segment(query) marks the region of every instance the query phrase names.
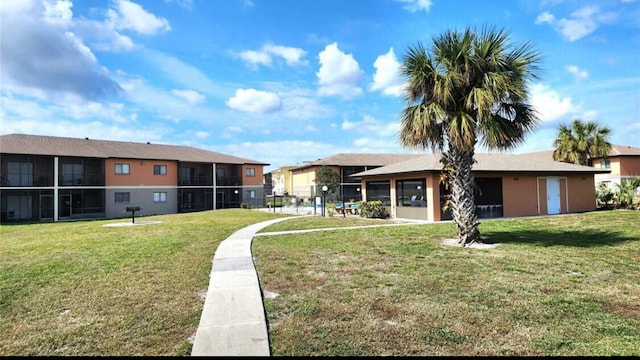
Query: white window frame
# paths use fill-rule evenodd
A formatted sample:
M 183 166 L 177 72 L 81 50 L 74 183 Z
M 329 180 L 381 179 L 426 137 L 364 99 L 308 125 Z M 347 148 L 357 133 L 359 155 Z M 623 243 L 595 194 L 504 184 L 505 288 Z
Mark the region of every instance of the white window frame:
M 167 201 L 167 192 L 154 192 L 153 195 L 153 202 L 156 203 L 166 203 Z
M 130 164 L 126 163 L 116 163 L 115 166 L 115 174 L 121 174 L 126 175 L 130 174 Z
M 245 173 L 247 177 L 255 177 L 255 168 L 246 168 Z

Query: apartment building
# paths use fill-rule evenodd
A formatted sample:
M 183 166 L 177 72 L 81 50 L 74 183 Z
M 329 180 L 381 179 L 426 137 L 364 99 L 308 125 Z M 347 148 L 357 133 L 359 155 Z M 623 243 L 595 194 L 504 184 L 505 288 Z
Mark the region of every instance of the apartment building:
M 262 204 L 264 197 L 263 170 L 267 163 L 186 146 L 156 144 L 19 134 L 0 135 L 0 223 L 23 221 L 57 221 L 75 219 L 117 218 L 131 215 L 124 210 L 131 206 L 141 207 L 138 215 L 166 214 L 240 207 L 243 202 L 258 206 Z
M 419 154 L 368 153 L 340 153 L 328 157 L 305 163 L 299 166 L 290 169 L 291 177 L 291 194 L 301 198 L 311 199 L 315 196 L 320 194 L 315 183 L 317 173 L 324 165 L 340 175 L 340 185 L 338 194 L 331 194 L 338 200 L 346 200 L 353 199 L 359 202 L 362 198 L 360 190 L 361 178 L 350 176 L 353 174 L 414 158 Z

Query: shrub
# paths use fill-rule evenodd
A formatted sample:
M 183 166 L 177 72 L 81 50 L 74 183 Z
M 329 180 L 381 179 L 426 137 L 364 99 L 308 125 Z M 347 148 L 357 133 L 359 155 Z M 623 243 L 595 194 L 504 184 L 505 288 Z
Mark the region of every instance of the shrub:
M 375 200 L 373 201 L 360 201 L 358 204 L 358 209 L 361 217 L 368 218 L 375 218 L 384 219 L 389 218 L 390 215 L 387 209 L 384 205 L 381 200 Z
M 600 208 L 612 209 L 614 206 L 614 193 L 604 182 L 600 182 L 596 191 L 597 202 L 597 206 Z

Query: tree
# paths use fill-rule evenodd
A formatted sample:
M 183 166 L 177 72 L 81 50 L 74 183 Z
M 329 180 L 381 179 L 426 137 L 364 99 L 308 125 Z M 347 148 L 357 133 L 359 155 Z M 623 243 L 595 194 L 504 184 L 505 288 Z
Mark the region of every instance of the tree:
M 626 209 L 633 209 L 635 205 L 634 204 L 634 199 L 636 195 L 638 187 L 640 189 L 640 178 L 634 178 L 623 181 L 619 184 L 617 184 L 615 193 L 614 194 L 614 198 L 616 203 L 616 207 Z
M 316 185 L 316 194 L 322 194 L 322 186 L 325 185 L 328 187 L 328 193 L 332 193 L 336 192 L 339 188 L 340 182 L 340 175 L 329 167 L 325 166 L 321 166 L 317 172 L 315 181 Z
M 608 137 L 611 131 L 607 126 L 600 126 L 597 122 L 593 121 L 584 122 L 579 119 L 574 119 L 570 128 L 565 125 L 560 125 L 558 129 L 558 135 L 552 145 L 556 148 L 553 152 L 553 160 L 571 163 L 580 165 L 589 166 L 592 158 L 597 157 L 606 158 L 611 149 L 611 145 L 608 141 Z
M 421 149 L 429 148 L 440 153 L 444 171 L 448 172 L 451 211 L 457 229 L 458 241 L 464 246 L 476 242 L 482 242 L 479 230 L 479 222 L 475 214 L 474 177 L 472 171 L 476 144 L 492 149 L 503 150 L 511 148 L 524 141 L 525 135 L 539 124 L 538 116 L 528 101 L 527 80 L 537 78 L 539 55 L 529 42 L 517 44 L 509 43 L 507 31 L 488 27 L 481 30 L 466 28 L 463 32 L 447 31 L 433 39 L 433 45 L 428 51 L 419 43 L 409 48 L 403 59 L 402 72 L 407 81 L 405 92 L 406 105 L 401 114 L 401 128 L 398 141 L 404 146 Z

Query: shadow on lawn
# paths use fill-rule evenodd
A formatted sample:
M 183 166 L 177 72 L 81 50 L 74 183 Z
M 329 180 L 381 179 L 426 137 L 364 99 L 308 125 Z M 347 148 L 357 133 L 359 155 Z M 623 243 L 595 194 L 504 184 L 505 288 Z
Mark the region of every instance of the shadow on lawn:
M 498 243 L 507 244 L 527 244 L 538 245 L 546 247 L 551 246 L 566 246 L 583 247 L 610 246 L 630 241 L 636 241 L 640 240 L 639 238 L 630 237 L 622 232 L 616 231 L 585 230 L 581 231 L 563 231 L 541 230 L 519 230 L 510 232 L 498 231 L 482 231 L 481 235 L 485 243 L 490 244 Z

